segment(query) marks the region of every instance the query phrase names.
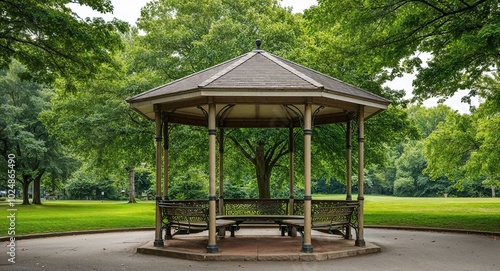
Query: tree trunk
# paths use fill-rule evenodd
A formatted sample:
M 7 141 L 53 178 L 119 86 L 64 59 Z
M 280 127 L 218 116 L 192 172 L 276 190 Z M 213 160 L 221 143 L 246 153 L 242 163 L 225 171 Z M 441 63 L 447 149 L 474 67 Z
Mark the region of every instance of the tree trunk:
M 271 198 L 270 187 L 270 179 L 273 168 L 281 157 L 289 153 L 288 145 L 283 142 L 274 142 L 272 146 L 266 150 L 265 148 L 266 142 L 262 141 L 257 142 L 255 148 L 252 145 L 249 140 L 244 141 L 254 155 L 253 156 L 241 145 L 235 137 L 229 136 L 236 146 L 248 160 L 252 162 L 255 166 L 255 170 L 258 184 L 259 198 L 264 199 Z
M 270 175 L 271 171 L 268 167 L 270 166 L 266 163 L 265 148 L 265 143 L 259 142 L 256 149 L 255 156 L 255 167 L 257 180 L 258 184 L 259 198 L 262 199 L 267 199 L 271 198 L 270 189 Z
M 127 203 L 136 203 L 135 196 L 135 170 L 133 166 L 129 168 L 129 202 Z
M 30 205 L 29 198 L 29 186 L 31 182 L 30 178 L 26 176 L 23 176 L 22 186 L 23 194 L 23 201 L 22 205 Z
M 41 201 L 40 189 L 41 183 L 41 175 L 37 176 L 36 176 L 33 181 L 32 202 L 34 204 L 40 205 L 42 204 Z
M 496 196 L 496 191 L 495 186 L 491 186 L 492 196 L 492 198 L 495 198 Z

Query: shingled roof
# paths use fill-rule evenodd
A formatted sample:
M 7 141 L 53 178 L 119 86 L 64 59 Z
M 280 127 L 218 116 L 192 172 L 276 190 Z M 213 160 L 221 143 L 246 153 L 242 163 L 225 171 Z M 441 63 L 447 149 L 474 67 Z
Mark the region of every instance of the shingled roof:
M 219 125 L 229 127 L 281 127 L 292 121 L 296 127 L 301 124 L 297 116 L 306 102 L 313 103 L 315 107 L 317 119 L 316 124 L 339 122 L 347 120 L 358 109 L 360 105 L 365 106 L 365 118 L 370 117 L 382 110 L 386 109 L 390 102 L 379 96 L 329 76 L 264 51 L 259 48 L 248 53 L 207 69 L 166 84 L 132 97 L 127 100 L 134 109 L 150 119 L 154 119 L 154 112 L 155 108 L 168 113 L 171 117 L 169 122 L 175 122 L 196 125 L 206 125 L 203 109 L 209 103 L 216 103 L 219 111 Z M 273 120 L 280 119 L 279 124 L 269 124 Z

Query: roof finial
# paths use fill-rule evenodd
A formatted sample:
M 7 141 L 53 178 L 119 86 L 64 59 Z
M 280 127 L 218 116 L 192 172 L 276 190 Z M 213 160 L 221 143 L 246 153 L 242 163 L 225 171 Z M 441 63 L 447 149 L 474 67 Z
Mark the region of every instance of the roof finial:
M 262 41 L 259 39 L 257 39 L 256 42 L 256 47 L 257 45 L 256 50 L 261 50 L 260 45 L 261 47 Z

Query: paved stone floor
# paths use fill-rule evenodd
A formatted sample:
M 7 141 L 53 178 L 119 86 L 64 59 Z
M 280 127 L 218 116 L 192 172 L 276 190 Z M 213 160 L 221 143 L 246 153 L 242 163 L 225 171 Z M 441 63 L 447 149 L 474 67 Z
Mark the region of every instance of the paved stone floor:
M 229 235 L 217 241 L 219 252 L 214 254 L 206 253 L 208 236 L 206 231 L 198 234 L 182 235 L 177 235 L 171 240 L 166 240 L 163 248 L 154 247 L 152 241 L 138 248 L 138 252 L 145 254 L 201 261 L 291 261 L 318 261 L 380 252 L 380 248 L 368 242 L 365 247 L 358 247 L 354 245 L 354 240 L 346 240 L 337 235 L 332 235 L 314 231 L 312 237 L 313 253 L 301 253 L 302 239 L 300 235 L 295 237 L 281 236 L 278 228 L 243 228 L 236 232 L 236 237 L 229 237 Z
M 380 253 L 370 254 L 324 261 L 313 261 L 307 262 L 287 261 L 194 261 L 140 254 L 135 251 L 154 239 L 154 231 L 120 232 L 21 240 L 16 242 L 16 264 L 10 264 L 7 260 L 7 242 L 3 245 L 4 252 L 0 253 L 0 270 L 72 270 L 142 270 L 203 271 L 218 271 L 247 270 L 264 271 L 268 270 L 279 271 L 375 270 L 451 270 L 455 271 L 470 270 L 489 271 L 500 270 L 500 237 L 491 236 L 393 230 L 365 229 L 365 240 L 382 248 Z

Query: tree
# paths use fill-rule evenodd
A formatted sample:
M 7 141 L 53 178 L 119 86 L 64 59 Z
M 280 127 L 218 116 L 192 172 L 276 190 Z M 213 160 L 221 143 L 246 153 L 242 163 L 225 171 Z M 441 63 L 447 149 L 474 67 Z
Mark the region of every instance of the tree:
M 410 119 L 414 122 L 420 133 L 423 139 L 427 138 L 437 127 L 441 122 L 445 121 L 448 114 L 452 114 L 453 110 L 449 107 L 441 104 L 431 108 L 429 108 L 418 106 L 413 106 L 408 109 Z
M 144 91 L 152 87 L 147 73 L 133 73 L 127 70 L 125 64 L 127 60 L 115 55 L 115 57 L 121 68 L 102 66 L 96 76 L 99 80 L 94 80 L 75 83 L 75 92 L 67 93 L 63 85 L 56 85 L 56 95 L 52 101 L 52 108 L 43 112 L 42 119 L 48 126 L 51 133 L 55 135 L 75 153 L 79 155 L 94 168 L 99 169 L 102 175 L 110 175 L 127 176 L 129 185 L 129 202 L 134 203 L 135 197 L 134 192 L 135 168 L 146 162 L 150 162 L 153 145 L 153 134 L 152 123 L 140 118 L 131 111 L 124 100 L 138 90 Z
M 255 174 L 258 184 L 259 198 L 271 198 L 271 193 L 270 189 L 271 185 L 271 177 L 272 171 L 282 157 L 289 153 L 287 138 L 287 135 L 281 132 L 277 129 L 237 129 L 228 135 L 228 136 L 239 151 L 240 150 L 244 157 L 250 161 L 255 167 Z M 246 132 L 241 132 L 246 130 Z
M 221 0 L 186 1 L 178 0 L 155 0 L 150 2 L 142 9 L 141 16 L 138 20 L 138 27 L 145 32 L 145 35 L 138 37 L 143 47 L 136 56 L 136 68 L 154 70 L 165 81 L 175 80 L 228 60 L 254 49 L 255 40 L 259 38 L 263 40 L 267 51 L 283 56 L 290 52 L 298 45 L 297 40 L 303 30 L 299 23 L 300 17 L 279 6 L 276 0 L 245 0 L 239 1 Z
M 306 17 L 311 24 L 328 32 L 342 41 L 337 46 L 341 55 L 348 58 L 371 59 L 372 69 L 379 70 L 383 67 L 392 68 L 393 76 L 403 71 L 416 73 L 416 79 L 413 83 L 415 95 L 420 99 L 432 97 L 448 97 L 454 94 L 457 90 L 464 89 L 470 90 L 470 96 L 475 95 L 480 81 L 499 65 L 500 32 L 500 13 L 497 0 L 439 0 L 403 0 L 399 1 L 383 0 L 354 1 L 346 0 L 322 0 L 317 7 L 306 12 Z M 425 64 L 419 57 L 421 53 L 429 53 L 431 56 Z
M 89 200 L 117 199 L 118 197 L 117 189 L 112 180 L 108 178 L 100 177 L 100 174 L 87 167 L 87 165 L 83 165 L 81 170 L 76 171 L 68 181 L 65 187 L 70 199 Z
M 491 187 L 492 196 L 495 196 L 495 189 L 500 186 L 500 173 L 497 167 L 499 156 L 496 146 L 500 138 L 498 134 L 499 122 L 499 116 L 491 116 L 488 118 L 482 118 L 481 114 L 488 105 L 488 102 L 479 108 L 473 115 L 461 115 L 457 113 L 448 115 L 445 122 L 440 123 L 437 130 L 430 134 L 425 143 L 424 155 L 428 158 L 428 165 L 427 170 L 432 178 L 437 178 L 444 174 L 447 177 L 459 187 L 462 187 L 464 182 L 471 180 L 482 180 L 483 184 Z
M 8 71 L 3 73 L 0 79 L 0 113 L 2 117 L 0 121 L 0 150 L 3 160 L 2 165 L 7 165 L 8 154 L 14 154 L 16 163 L 16 177 L 22 185 L 23 195 L 23 204 L 29 204 L 29 185 L 34 182 L 33 199 L 33 204 L 41 204 L 40 197 L 40 183 L 43 176 L 50 175 L 51 179 L 66 178 L 76 166 L 76 161 L 67 155 L 65 150 L 55 138 L 49 134 L 44 125 L 38 118 L 41 111 L 48 108 L 50 100 L 54 92 L 46 86 L 27 81 L 22 81 L 18 76 L 27 71 L 18 61 L 13 61 Z
M 105 22 L 102 18 L 86 19 L 79 18 L 67 5 L 72 2 L 87 6 L 95 10 L 105 13 L 113 10 L 110 0 L 82 0 L 78 1 L 64 0 L 49 0 L 41 2 L 34 0 L 12 0 L 8 1 L 0 1 L 0 7 L 2 14 L 0 21 L 0 69 L 6 69 L 14 58 L 26 66 L 29 73 L 24 73 L 23 76 L 29 76 L 40 82 L 51 82 L 58 76 L 66 78 L 68 87 L 72 87 L 72 82 L 76 79 L 95 79 L 95 75 L 100 65 L 104 63 L 113 65 L 112 53 L 122 48 L 121 40 L 118 31 L 125 32 L 128 28 L 128 24 L 117 20 L 110 22 Z

